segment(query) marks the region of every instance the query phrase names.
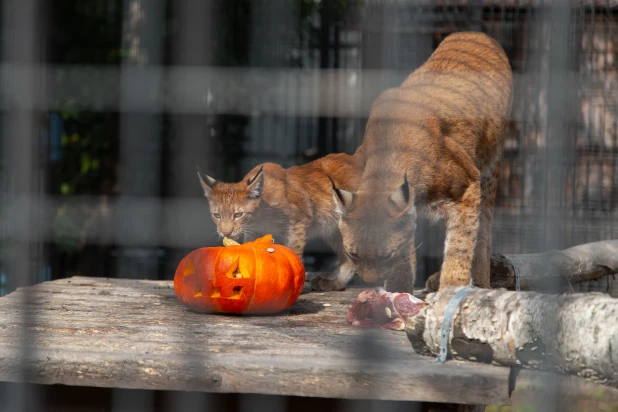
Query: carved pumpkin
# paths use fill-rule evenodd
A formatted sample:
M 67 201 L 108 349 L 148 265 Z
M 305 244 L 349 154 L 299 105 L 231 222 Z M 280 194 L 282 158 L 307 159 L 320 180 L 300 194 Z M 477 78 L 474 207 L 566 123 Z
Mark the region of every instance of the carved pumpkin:
M 185 305 L 194 310 L 204 312 L 217 312 L 241 314 L 269 314 L 278 312 L 287 308 L 295 302 L 303 289 L 305 278 L 305 270 L 299 257 L 287 247 L 275 244 L 270 234 L 256 240 L 241 245 L 228 239 L 224 239 L 224 247 L 207 247 L 198 249 L 188 254 L 178 265 L 174 279 L 174 289 L 177 297 Z

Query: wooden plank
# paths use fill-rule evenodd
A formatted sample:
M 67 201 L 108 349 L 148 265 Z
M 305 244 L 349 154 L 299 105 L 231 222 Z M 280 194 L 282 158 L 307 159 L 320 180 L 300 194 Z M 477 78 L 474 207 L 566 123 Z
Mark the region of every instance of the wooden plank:
M 175 297 L 171 282 L 86 278 L 78 277 L 40 284 L 20 290 L 0 299 L 0 381 L 124 388 L 269 394 L 362 399 L 406 400 L 476 404 L 509 404 L 509 368 L 453 360 L 441 365 L 430 363 L 431 359 L 415 354 L 402 331 L 352 329 L 345 321 L 346 308 L 360 290 L 324 293 L 304 293 L 292 308 L 277 316 L 234 316 L 197 314 L 183 307 Z M 618 391 L 580 382 L 574 378 L 567 391 L 582 399 L 602 389 L 605 401 L 618 399 Z M 524 373 L 510 387 L 540 390 L 551 374 Z
M 162 282 L 118 279 L 72 278 L 42 284 L 19 290 L 0 300 L 0 380 L 6 381 L 125 388 L 270 394 L 365 399 L 406 400 L 476 404 L 509 404 L 509 368 L 459 361 L 438 365 L 412 351 L 404 332 L 355 329 L 345 323 L 345 313 L 359 289 L 327 293 L 304 293 L 293 307 L 278 316 L 235 316 L 198 314 L 188 310 L 175 299 L 171 281 Z M 618 391 L 581 382 L 573 378 L 567 391 L 583 399 L 602 390 L 605 402 L 618 399 Z M 515 381 L 516 391 L 541 389 L 551 375 L 527 372 Z
M 359 290 L 324 293 L 304 293 L 293 307 L 278 316 L 236 316 L 199 314 L 189 311 L 176 300 L 171 282 L 76 277 L 41 284 L 16 291 L 0 300 L 0 380 L 4 381 L 128 388 L 273 394 L 325 397 L 431 401 L 467 403 L 508 403 L 508 368 L 454 361 L 443 365 L 431 364 L 429 358 L 416 355 L 403 332 L 354 329 L 345 322 L 346 309 Z
M 618 400 L 618 390 L 586 382 L 574 377 L 561 378 L 549 373 L 522 371 L 516 379 L 509 368 L 462 361 L 450 361 L 441 365 L 430 363 L 431 358 L 419 356 L 412 349 L 403 331 L 354 329 L 345 322 L 347 307 L 360 290 L 354 289 L 342 292 L 304 293 L 292 308 L 277 316 L 236 316 L 199 314 L 189 311 L 178 302 L 169 281 L 149 281 L 76 277 L 45 283 L 22 289 L 0 299 L 0 381 L 122 388 L 249 393 L 361 399 L 405 400 L 465 404 L 509 404 L 509 376 L 513 388 L 525 398 L 535 393 L 543 394 L 545 383 L 554 379 L 569 383 L 563 389 L 571 399 L 589 400 L 592 394 L 605 404 Z

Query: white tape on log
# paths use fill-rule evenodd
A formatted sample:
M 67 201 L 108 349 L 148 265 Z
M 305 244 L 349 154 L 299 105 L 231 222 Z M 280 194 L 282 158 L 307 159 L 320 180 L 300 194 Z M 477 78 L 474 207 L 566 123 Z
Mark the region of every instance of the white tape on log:
M 440 352 L 438 357 L 430 362 L 434 363 L 444 363 L 447 357 L 450 331 L 454 318 L 455 312 L 461 301 L 470 290 L 475 289 L 475 286 L 467 286 L 455 293 L 451 298 L 445 310 L 442 321 L 440 336 Z

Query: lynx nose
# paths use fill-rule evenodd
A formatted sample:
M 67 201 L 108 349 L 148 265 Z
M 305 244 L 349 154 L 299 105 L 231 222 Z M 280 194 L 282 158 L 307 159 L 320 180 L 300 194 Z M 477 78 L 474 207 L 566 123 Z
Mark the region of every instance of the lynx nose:
M 224 237 L 228 237 L 229 238 L 233 232 L 233 230 L 222 230 L 221 232 Z

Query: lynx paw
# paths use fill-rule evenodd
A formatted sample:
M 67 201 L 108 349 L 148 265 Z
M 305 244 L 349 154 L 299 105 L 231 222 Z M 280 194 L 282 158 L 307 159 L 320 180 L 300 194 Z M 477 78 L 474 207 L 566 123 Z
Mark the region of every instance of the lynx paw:
M 344 289 L 340 283 L 336 281 L 318 275 L 311 280 L 311 286 L 312 290 L 319 291 L 339 291 Z
M 428 278 L 425 284 L 426 289 L 433 292 L 438 291 L 440 286 L 440 272 L 436 272 Z

